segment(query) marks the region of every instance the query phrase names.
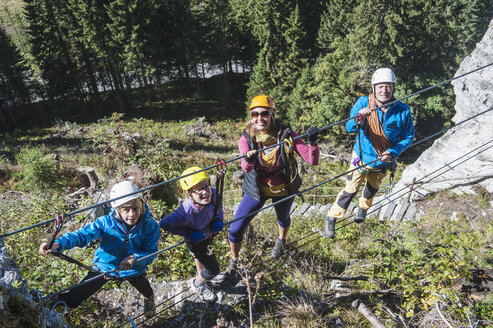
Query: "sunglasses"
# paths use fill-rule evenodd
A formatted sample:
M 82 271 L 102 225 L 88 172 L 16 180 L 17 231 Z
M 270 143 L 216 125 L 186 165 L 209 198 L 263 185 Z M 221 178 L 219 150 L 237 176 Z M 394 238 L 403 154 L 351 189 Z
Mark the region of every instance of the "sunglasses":
M 269 111 L 265 111 L 259 112 L 252 111 L 251 113 L 250 111 L 250 115 L 252 118 L 256 118 L 260 115 L 262 118 L 266 118 L 269 117 L 270 113 Z

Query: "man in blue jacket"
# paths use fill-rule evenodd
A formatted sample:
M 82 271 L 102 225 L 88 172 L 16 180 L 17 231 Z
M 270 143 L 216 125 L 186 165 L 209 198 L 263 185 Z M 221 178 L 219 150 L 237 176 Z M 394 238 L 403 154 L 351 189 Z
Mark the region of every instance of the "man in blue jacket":
M 366 182 L 354 220 L 358 223 L 363 222 L 377 192 L 388 169 L 395 165 L 396 158 L 406 149 L 410 146 L 414 137 L 414 127 L 410 107 L 399 101 L 388 106 L 384 105 L 395 100 L 393 96 L 396 80 L 394 72 L 389 68 L 380 68 L 375 71 L 372 77 L 372 95 L 360 97 L 351 110 L 350 117 L 357 117 L 348 121 L 346 125 L 348 133 L 357 133 L 357 139 L 353 150 L 350 170 L 360 167 L 350 174 L 344 189 L 340 191 L 334 203 L 328 211 L 328 216 L 325 221 L 325 235 L 330 238 L 334 237 L 336 220 L 343 217 L 350 203 L 365 180 Z
M 90 279 L 103 273 L 118 269 L 110 274 L 109 279 L 125 279 L 142 294 L 144 299 L 144 311 L 147 316 L 152 316 L 155 311 L 153 290 L 145 274 L 147 267 L 157 256 L 153 256 L 141 261 L 139 259 L 159 250 L 157 244 L 160 234 L 160 230 L 157 223 L 152 217 L 142 198 L 142 193 L 137 193 L 138 189 L 136 185 L 129 181 L 123 181 L 112 187 L 110 194 L 111 199 L 120 198 L 111 202 L 112 208 L 109 214 L 99 217 L 96 221 L 77 231 L 64 234 L 53 243 L 52 247 L 48 249 L 48 243 L 41 244 L 39 252 L 44 255 L 57 251 L 67 250 L 76 247 L 86 247 L 92 240 L 100 238 L 101 242 L 94 255 L 93 261 L 95 266 L 94 272 L 90 271 L 82 281 Z M 70 307 L 76 307 L 97 291 L 108 281 L 108 277 L 100 277 L 60 295 L 57 300 L 63 301 Z M 126 197 L 122 197 L 131 193 L 135 193 Z

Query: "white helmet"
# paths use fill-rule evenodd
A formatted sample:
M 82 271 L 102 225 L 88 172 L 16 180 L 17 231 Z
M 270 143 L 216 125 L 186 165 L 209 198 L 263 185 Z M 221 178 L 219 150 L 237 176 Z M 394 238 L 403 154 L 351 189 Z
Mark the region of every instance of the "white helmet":
M 374 85 L 380 83 L 386 83 L 384 82 L 391 83 L 396 83 L 396 78 L 394 72 L 389 68 L 378 68 L 374 73 L 372 77 L 372 85 Z
M 130 181 L 125 181 L 118 183 L 113 186 L 110 192 L 110 199 L 116 198 L 122 196 L 132 193 L 137 192 L 139 189 L 135 184 Z M 134 199 L 143 197 L 142 193 L 136 193 L 125 197 L 121 198 L 111 202 L 111 207 L 115 208 L 129 201 Z

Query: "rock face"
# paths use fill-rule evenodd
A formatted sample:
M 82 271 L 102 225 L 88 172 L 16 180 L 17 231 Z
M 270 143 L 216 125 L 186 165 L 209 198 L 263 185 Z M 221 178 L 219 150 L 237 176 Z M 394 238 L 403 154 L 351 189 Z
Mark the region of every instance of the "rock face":
M 23 279 L 22 274 L 12 259 L 7 255 L 7 251 L 2 238 L 0 238 L 0 327 L 32 327 L 36 326 L 57 328 L 68 327 L 58 315 L 57 313 L 51 311 L 45 307 L 36 305 L 33 295 L 29 292 Z
M 455 192 L 474 193 L 472 186 L 478 184 L 493 194 L 493 109 L 448 131 L 418 158 L 416 162 L 405 169 L 402 178 L 394 188 L 395 192 L 402 190 L 401 195 L 408 190 L 407 186 L 414 179 L 425 183 L 414 187 L 413 198 L 418 198 L 439 190 L 450 189 Z M 453 121 L 457 123 L 493 107 L 493 65 L 453 81 L 454 90 L 456 97 L 455 114 Z M 493 62 L 493 19 L 486 33 L 473 52 L 463 60 L 456 74 L 458 76 Z

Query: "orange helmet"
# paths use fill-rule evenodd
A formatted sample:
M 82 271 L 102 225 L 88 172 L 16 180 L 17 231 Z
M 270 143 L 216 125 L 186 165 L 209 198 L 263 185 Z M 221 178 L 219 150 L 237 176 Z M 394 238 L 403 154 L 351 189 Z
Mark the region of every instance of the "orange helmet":
M 249 107 L 249 111 L 256 107 L 260 107 L 269 108 L 273 109 L 275 111 L 276 108 L 273 100 L 270 96 L 266 95 L 258 95 L 252 99 L 251 103 Z

